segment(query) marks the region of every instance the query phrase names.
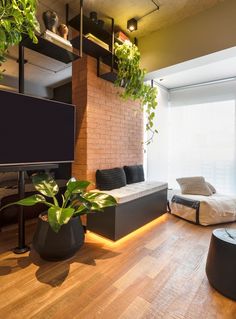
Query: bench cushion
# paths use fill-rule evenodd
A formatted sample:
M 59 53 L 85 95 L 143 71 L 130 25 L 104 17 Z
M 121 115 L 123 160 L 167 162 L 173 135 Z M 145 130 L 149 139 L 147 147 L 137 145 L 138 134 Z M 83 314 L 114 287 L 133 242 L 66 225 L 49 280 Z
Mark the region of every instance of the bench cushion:
M 109 190 L 116 189 L 122 187 L 126 185 L 126 176 L 123 168 L 114 168 L 112 169 L 97 170 L 96 173 L 96 186 L 101 190 Z
M 136 183 L 127 185 L 118 189 L 115 189 L 108 191 L 105 192 L 115 197 L 118 203 L 123 203 L 148 195 L 167 188 L 167 183 L 159 182 L 151 182 L 143 181 L 145 182 Z
M 124 166 L 124 170 L 126 175 L 127 184 L 137 183 L 140 182 L 144 181 L 144 174 L 143 165 L 135 165 L 131 166 Z

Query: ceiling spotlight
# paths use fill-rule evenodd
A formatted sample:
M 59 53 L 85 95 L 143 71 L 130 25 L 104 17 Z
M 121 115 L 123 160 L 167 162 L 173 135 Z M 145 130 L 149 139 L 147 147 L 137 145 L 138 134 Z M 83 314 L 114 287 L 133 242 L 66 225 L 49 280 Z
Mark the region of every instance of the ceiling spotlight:
M 127 29 L 131 32 L 137 30 L 137 25 L 138 21 L 160 9 L 160 7 L 156 2 L 156 0 L 151 0 L 151 2 L 155 5 L 155 9 L 154 9 L 147 13 L 137 19 L 133 18 L 127 21 Z
M 137 31 L 137 20 L 134 18 L 133 18 L 127 21 L 127 29 L 131 32 L 135 31 L 136 29 Z

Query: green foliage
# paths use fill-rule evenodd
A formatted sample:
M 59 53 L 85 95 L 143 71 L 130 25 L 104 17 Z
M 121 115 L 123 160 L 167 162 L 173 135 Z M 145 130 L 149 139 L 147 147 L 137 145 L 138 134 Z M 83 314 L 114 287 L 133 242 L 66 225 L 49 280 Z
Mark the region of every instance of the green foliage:
M 157 131 L 154 127 L 155 110 L 157 106 L 156 95 L 157 97 L 157 89 L 148 85 L 144 83 L 144 79 L 146 72 L 145 70 L 140 68 L 140 53 L 137 46 L 128 41 L 126 41 L 122 44 L 115 43 L 115 54 L 118 60 L 118 70 L 117 79 L 115 83 L 116 86 L 123 87 L 125 91 L 120 95 L 125 99 L 140 100 L 142 110 L 145 110 L 147 117 L 146 130 L 151 132 L 151 138 L 145 143 L 149 144 Z
M 37 38 L 34 33 L 39 30 L 39 26 L 38 22 L 36 18 L 36 12 L 37 0 L 0 0 L 0 66 L 6 59 L 6 54 L 9 47 L 10 46 L 19 44 L 22 38 L 23 33 L 24 34 L 30 37 L 34 43 L 37 43 Z
M 31 206 L 39 203 L 44 204 L 49 207 L 48 212 L 48 221 L 51 227 L 55 232 L 59 231 L 62 225 L 67 223 L 74 216 L 76 216 L 90 213 L 94 211 L 103 211 L 103 208 L 113 206 L 117 204 L 115 198 L 104 193 L 92 191 L 86 191 L 87 188 L 91 183 L 87 181 L 79 181 L 73 178 L 68 181 L 65 193 L 61 195 L 61 206 L 58 202 L 56 195 L 58 195 L 59 189 L 58 185 L 50 175 L 44 174 L 40 174 L 32 176 L 32 181 L 36 190 L 40 193 L 7 205 L 1 208 L 0 211 L 7 207 L 12 205 Z

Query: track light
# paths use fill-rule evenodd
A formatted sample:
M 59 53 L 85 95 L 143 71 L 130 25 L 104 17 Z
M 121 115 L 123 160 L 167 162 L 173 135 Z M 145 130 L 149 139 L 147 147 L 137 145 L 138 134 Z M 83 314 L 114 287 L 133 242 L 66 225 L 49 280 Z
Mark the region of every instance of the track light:
M 127 29 L 131 32 L 135 31 L 136 29 L 137 31 L 137 20 L 134 18 L 133 18 L 127 21 Z
M 154 9 L 151 11 L 145 14 L 137 19 L 133 18 L 127 21 L 127 29 L 131 32 L 137 30 L 137 25 L 138 21 L 151 14 L 154 12 L 159 10 L 160 8 L 160 6 L 155 2 L 157 1 L 151 0 L 151 2 L 155 5 L 155 9 Z

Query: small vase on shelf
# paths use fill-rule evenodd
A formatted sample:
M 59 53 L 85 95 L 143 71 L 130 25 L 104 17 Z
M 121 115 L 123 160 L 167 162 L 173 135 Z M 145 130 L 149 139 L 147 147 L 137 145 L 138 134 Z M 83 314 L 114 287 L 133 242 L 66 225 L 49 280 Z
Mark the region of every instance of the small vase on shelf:
M 56 12 L 49 10 L 44 12 L 43 13 L 43 19 L 46 29 L 47 29 L 55 33 L 56 33 L 58 22 L 58 17 L 56 13 Z

